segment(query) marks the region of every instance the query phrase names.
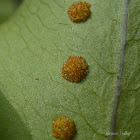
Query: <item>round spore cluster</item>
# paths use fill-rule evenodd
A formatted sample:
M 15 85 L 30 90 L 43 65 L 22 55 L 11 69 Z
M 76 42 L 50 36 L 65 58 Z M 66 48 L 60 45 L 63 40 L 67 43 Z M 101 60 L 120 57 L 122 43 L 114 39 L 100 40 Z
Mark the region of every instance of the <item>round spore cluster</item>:
M 63 117 L 59 117 L 54 120 L 52 125 L 53 131 L 53 135 L 55 138 L 59 138 L 61 140 L 70 140 L 76 132 L 75 125 L 74 121 L 70 119 L 69 119 L 65 116 L 61 116 Z
M 90 4 L 89 4 L 85 2 L 74 2 L 69 8 L 67 14 L 68 12 L 69 18 L 70 18 L 72 22 L 77 22 L 84 21 L 89 17 L 90 13 Z
M 70 56 L 67 61 L 63 64 L 62 71 L 62 76 L 67 80 L 73 82 L 79 82 L 84 78 L 85 78 L 88 72 L 88 65 L 85 60 L 85 59 L 80 56 Z

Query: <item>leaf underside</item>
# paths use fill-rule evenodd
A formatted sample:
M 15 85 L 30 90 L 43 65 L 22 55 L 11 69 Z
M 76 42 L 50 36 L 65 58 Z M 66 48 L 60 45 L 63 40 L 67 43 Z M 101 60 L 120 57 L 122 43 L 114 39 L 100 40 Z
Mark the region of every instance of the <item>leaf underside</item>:
M 130 139 L 134 140 L 140 137 L 139 129 L 140 125 L 140 109 L 139 105 L 140 79 L 139 73 L 140 67 L 139 60 L 140 30 L 138 17 L 140 1 L 129 1 L 127 35 L 125 51 L 125 58 L 121 60 L 122 48 L 122 42 L 124 35 L 124 20 L 125 16 L 126 0 L 108 0 L 104 1 L 86 0 L 90 3 L 91 14 L 90 18 L 85 22 L 79 23 L 75 23 L 71 22 L 67 14 L 68 7 L 75 1 L 59 0 L 31 0 L 24 0 L 21 6 L 11 18 L 0 27 L 0 115 L 0 139 L 5 140 L 55 140 L 52 135 L 52 122 L 56 117 L 64 115 L 74 120 L 76 124 L 77 133 L 73 139 L 76 140 L 104 140 L 110 138 L 109 132 L 114 121 L 116 125 L 114 132 L 119 134 L 112 138 L 118 140 Z M 79 83 L 72 83 L 65 80 L 62 76 L 61 71 L 63 64 L 69 56 L 80 56 L 84 57 L 89 65 L 89 73 L 87 77 Z M 116 119 L 112 120 L 113 113 L 117 91 L 118 76 L 120 67 L 120 61 L 124 63 L 123 68 L 122 80 L 120 82 L 120 90 L 121 95 L 117 103 Z M 119 132 L 131 132 L 131 135 L 124 135 Z

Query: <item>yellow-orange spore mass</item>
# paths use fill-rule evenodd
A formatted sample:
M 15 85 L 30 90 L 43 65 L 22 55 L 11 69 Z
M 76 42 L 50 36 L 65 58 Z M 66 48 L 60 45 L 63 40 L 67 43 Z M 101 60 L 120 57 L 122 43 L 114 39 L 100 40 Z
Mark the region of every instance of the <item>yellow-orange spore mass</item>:
M 70 56 L 67 61 L 63 64 L 62 71 L 62 76 L 67 80 L 73 82 L 78 82 L 82 80 L 82 79 L 86 77 L 88 71 L 87 68 L 88 70 L 88 65 L 85 60 L 85 59 L 80 56 Z
M 89 4 L 85 2 L 74 2 L 69 8 L 67 13 L 68 13 L 69 16 L 72 22 L 75 22 L 84 21 L 89 17 L 90 13 L 90 4 Z
M 74 121 L 71 119 L 69 119 L 65 116 L 61 116 L 63 117 L 59 117 L 54 120 L 52 124 L 53 131 L 53 135 L 55 138 L 59 138 L 61 140 L 70 140 L 76 132 L 75 125 Z

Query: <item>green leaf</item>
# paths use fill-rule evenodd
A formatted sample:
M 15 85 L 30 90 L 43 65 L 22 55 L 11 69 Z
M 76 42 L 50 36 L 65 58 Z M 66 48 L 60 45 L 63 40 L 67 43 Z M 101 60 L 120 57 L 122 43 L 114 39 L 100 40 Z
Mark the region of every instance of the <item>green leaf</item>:
M 1 23 L 8 19 L 13 13 L 17 7 L 17 0 L 0 0 L 0 23 Z
M 7 140 L 55 140 L 52 135 L 52 122 L 56 117 L 64 115 L 74 120 L 76 124 L 77 133 L 74 140 L 101 140 L 108 139 L 108 134 L 114 121 L 116 125 L 116 132 L 121 131 L 130 131 L 133 133 L 128 137 L 119 135 L 114 138 L 118 139 L 132 139 L 139 138 L 139 105 L 138 101 L 139 97 L 139 56 L 138 52 L 139 36 L 139 22 L 138 20 L 139 4 L 138 0 L 134 2 L 130 1 L 129 11 L 128 40 L 124 60 L 121 56 L 123 47 L 122 42 L 124 38 L 124 29 L 125 25 L 124 20 L 125 18 L 126 0 L 118 0 L 114 1 L 110 0 L 104 1 L 87 0 L 91 5 L 91 16 L 86 22 L 78 23 L 71 22 L 67 14 L 68 7 L 75 1 L 73 0 L 69 1 L 65 0 L 29 0 L 25 0 L 12 18 L 0 27 L 0 115 L 0 139 Z M 69 56 L 80 56 L 84 57 L 89 65 L 89 74 L 81 83 L 72 83 L 62 78 L 61 70 L 64 63 Z M 118 78 L 120 66 L 120 61 L 124 64 L 123 75 Z M 120 89 L 121 87 L 121 97 L 117 103 L 115 97 Z M 112 118 L 114 111 L 117 115 L 117 120 Z M 122 82 L 122 87 L 116 85 Z M 117 104 L 119 110 L 114 110 Z
M 140 105 L 139 101 L 140 97 L 140 47 L 139 49 L 140 43 L 140 24 L 139 17 L 138 13 L 140 12 L 140 6 L 139 8 L 140 1 L 136 0 L 137 1 L 129 1 L 129 7 L 128 26 L 128 30 L 125 55 L 124 65 L 123 76 L 121 92 L 120 101 L 118 105 L 118 115 L 116 124 L 116 132 L 118 132 L 121 134 L 115 139 L 118 140 L 125 140 L 123 139 L 132 140 L 138 140 L 140 137 L 139 129 L 140 127 Z

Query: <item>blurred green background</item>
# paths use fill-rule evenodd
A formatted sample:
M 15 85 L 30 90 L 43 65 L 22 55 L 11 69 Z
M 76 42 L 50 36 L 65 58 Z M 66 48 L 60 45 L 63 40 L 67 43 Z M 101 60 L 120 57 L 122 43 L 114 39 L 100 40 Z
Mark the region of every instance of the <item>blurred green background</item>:
M 22 1 L 23 0 L 0 0 L 0 24 L 7 20 L 14 12 L 20 4 Z

